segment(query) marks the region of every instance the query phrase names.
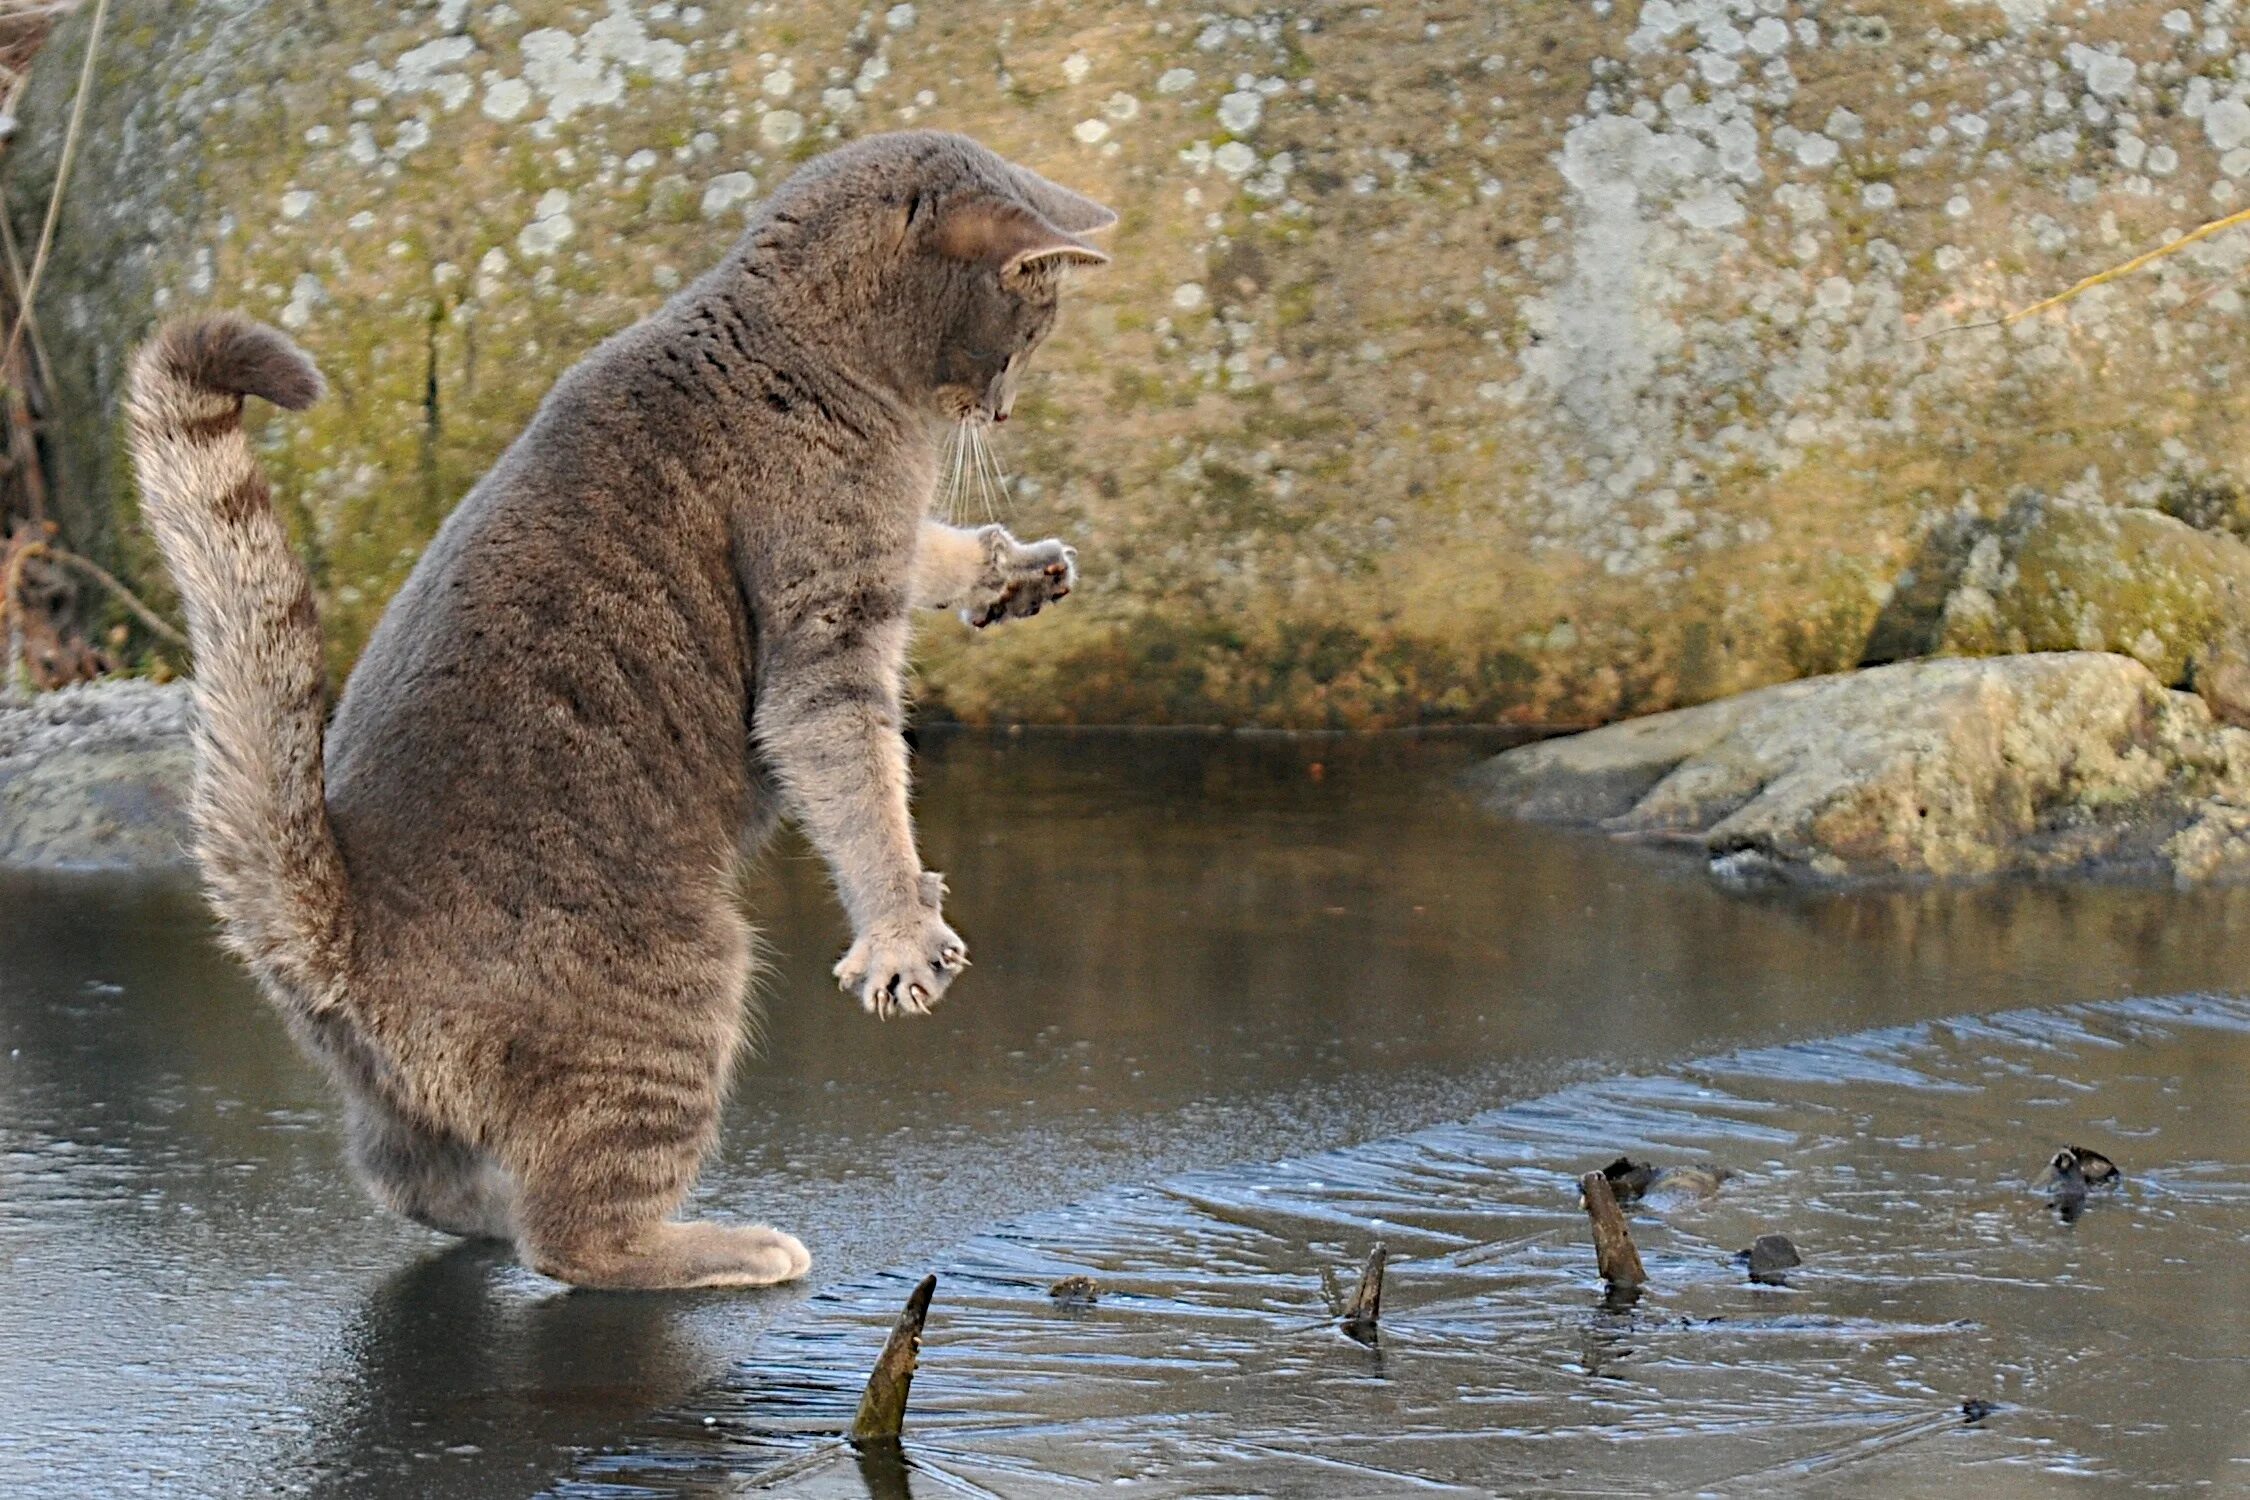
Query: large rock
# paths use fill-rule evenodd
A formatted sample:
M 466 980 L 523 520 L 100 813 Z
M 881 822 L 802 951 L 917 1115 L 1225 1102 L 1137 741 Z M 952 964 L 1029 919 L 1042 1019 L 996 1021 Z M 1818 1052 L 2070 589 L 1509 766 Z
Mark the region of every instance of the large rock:
M 1472 779 L 1489 806 L 1512 815 L 1596 825 L 1617 835 L 1695 847 L 1723 877 L 1832 881 L 2096 872 L 2158 875 L 2183 882 L 2250 876 L 2250 732 L 2216 724 L 2199 697 L 2169 690 L 2140 662 L 2119 654 L 2075 652 L 1904 663 L 1756 691 L 1732 699 L 1511 750 L 1480 767 Z
M 2158 511 L 2029 498 L 2015 504 L 1999 526 L 1976 541 L 1944 610 L 1939 649 L 1948 654 L 1978 655 L 2062 651 L 2109 651 L 2133 656 L 2167 686 L 2195 686 L 2195 666 L 2225 648 L 2250 622 L 2250 546 L 2225 531 L 2202 531 Z
M 0 696 L 0 867 L 63 870 L 163 870 L 189 867 L 189 830 L 185 804 L 194 761 L 191 740 L 193 712 L 187 687 L 121 680 L 73 687 L 20 700 Z
M 264 435 L 343 667 L 440 517 L 522 424 L 557 371 L 719 254 L 757 194 L 827 142 L 906 123 L 960 127 L 1123 210 L 1113 269 L 1088 277 L 1006 436 L 1021 528 L 1077 541 L 1088 581 L 1065 609 L 987 637 L 934 628 L 921 658 L 926 711 L 979 718 L 1190 720 L 1348 726 L 1421 721 L 1594 722 L 1855 665 L 1931 517 L 1999 514 L 2022 486 L 2114 503 L 2240 491 L 2250 424 L 2239 419 L 2240 230 L 2009 330 L 1907 337 L 2028 301 L 2230 206 L 2245 81 L 2211 65 L 2250 43 L 2250 12 L 2151 0 L 1856 8 L 1649 0 L 1185 10 L 1133 0 L 1041 0 L 1008 7 L 583 0 L 111 0 L 108 44 L 42 302 L 59 387 L 57 492 L 74 540 L 152 582 L 119 457 L 116 401 L 125 352 L 162 310 L 224 302 L 289 325 L 332 375 L 336 396 Z M 23 243 L 35 236 L 92 7 L 83 5 L 40 62 L 5 185 Z

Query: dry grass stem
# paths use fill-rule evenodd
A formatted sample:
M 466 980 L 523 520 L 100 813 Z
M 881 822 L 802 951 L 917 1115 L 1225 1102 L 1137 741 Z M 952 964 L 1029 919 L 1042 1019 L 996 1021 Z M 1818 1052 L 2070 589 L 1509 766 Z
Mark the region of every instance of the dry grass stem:
M 56 169 L 56 174 L 36 251 L 23 285 L 18 310 L 0 365 L 12 363 L 21 342 L 51 248 L 92 89 L 109 0 L 96 0 L 78 81 Z
M 2250 222 L 2250 209 L 2244 209 L 2205 224 L 2164 244 L 2124 262 L 2086 277 L 2059 293 L 1998 317 L 1955 325 L 1914 336 L 1914 342 L 1959 332 L 2008 326 L 2064 304 L 2093 288 L 2115 281 L 2198 242 L 2230 229 Z

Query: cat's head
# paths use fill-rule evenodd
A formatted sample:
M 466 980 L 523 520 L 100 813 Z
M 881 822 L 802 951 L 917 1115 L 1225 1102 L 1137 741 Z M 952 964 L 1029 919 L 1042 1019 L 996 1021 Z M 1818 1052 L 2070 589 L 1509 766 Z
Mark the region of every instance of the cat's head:
M 831 310 L 859 323 L 874 356 L 903 394 L 948 420 L 1007 421 L 1025 363 L 1054 324 L 1060 288 L 1070 267 L 1105 264 L 1110 257 L 1083 237 L 1115 224 L 1113 211 L 1007 160 L 964 136 L 911 130 L 870 136 L 819 158 L 783 185 L 751 228 L 752 250 L 787 251 L 803 273 L 798 285 L 832 291 Z

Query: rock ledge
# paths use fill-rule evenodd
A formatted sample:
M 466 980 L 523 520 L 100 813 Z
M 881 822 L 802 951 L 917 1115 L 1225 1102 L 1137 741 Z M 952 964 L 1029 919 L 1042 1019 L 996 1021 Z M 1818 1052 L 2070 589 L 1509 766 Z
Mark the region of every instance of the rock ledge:
M 187 686 L 114 679 L 16 700 L 0 698 L 0 868 L 73 870 L 184 869 L 189 865 L 186 795 L 193 769 L 193 709 Z
M 2103 652 L 2058 652 L 1994 658 L 1914 661 L 1786 684 L 1512 750 L 1476 768 L 1470 781 L 1489 807 L 1517 818 L 1595 826 L 1622 837 L 1698 848 L 1722 880 L 1824 883 L 2081 873 L 2163 878 L 2183 884 L 2250 877 L 2250 732 L 2216 723 L 2200 697 L 2166 689 L 2140 661 Z

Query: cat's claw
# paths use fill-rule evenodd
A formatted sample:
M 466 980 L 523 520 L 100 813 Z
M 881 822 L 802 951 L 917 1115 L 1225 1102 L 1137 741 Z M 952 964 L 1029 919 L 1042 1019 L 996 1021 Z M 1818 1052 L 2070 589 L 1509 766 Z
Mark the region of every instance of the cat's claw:
M 864 1010 L 886 1020 L 896 1014 L 927 1015 L 955 976 L 969 966 L 966 945 L 938 916 L 933 905 L 904 922 L 879 925 L 858 939 L 834 970 L 841 989 L 859 996 Z

